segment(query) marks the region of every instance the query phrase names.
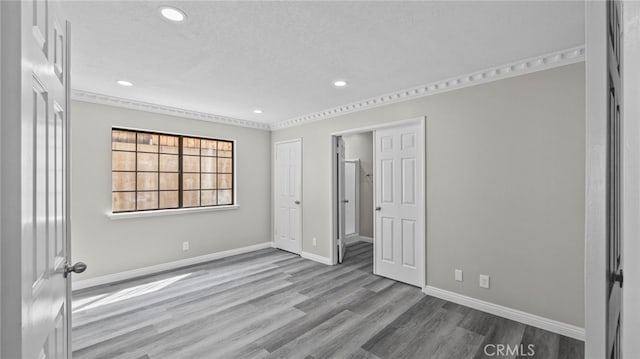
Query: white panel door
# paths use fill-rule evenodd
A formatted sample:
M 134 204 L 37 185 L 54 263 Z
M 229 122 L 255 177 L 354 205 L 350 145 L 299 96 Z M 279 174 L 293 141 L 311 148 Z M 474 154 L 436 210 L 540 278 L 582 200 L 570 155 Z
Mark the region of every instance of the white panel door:
M 344 165 L 345 182 L 344 185 L 344 194 L 345 226 L 345 238 L 349 238 L 358 236 L 358 213 L 359 207 L 358 203 L 359 199 L 359 160 L 345 160 Z
M 375 131 L 375 191 L 376 197 L 374 257 L 374 269 L 376 274 L 417 286 L 423 286 L 425 248 L 423 177 L 424 135 L 422 125 L 416 124 L 378 130 Z
M 20 44 L 20 49 L 4 55 L 13 59 L 19 57 L 20 68 L 14 70 L 21 75 L 11 79 L 14 92 L 16 116 L 3 117 L 3 129 L 10 128 L 12 133 L 2 135 L 15 137 L 8 146 L 13 146 L 15 161 L 2 161 L 3 197 L 13 187 L 15 194 L 10 195 L 14 213 L 3 212 L 3 225 L 20 226 L 11 238 L 3 236 L 1 240 L 11 242 L 10 253 L 3 252 L 3 261 L 10 256 L 13 267 L 11 280 L 18 281 L 8 292 L 3 280 L 3 301 L 15 295 L 20 297 L 18 302 L 11 299 L 7 302 L 21 316 L 7 320 L 3 313 L 3 352 L 6 356 L 26 359 L 69 358 L 68 337 L 68 319 L 69 285 L 66 274 L 68 239 L 67 223 L 68 203 L 67 183 L 68 175 L 68 100 L 69 76 L 68 40 L 69 24 L 62 20 L 57 1 L 38 0 L 3 3 L 3 15 L 11 14 L 11 21 L 6 23 Z M 5 341 L 10 336 L 12 341 Z
M 301 250 L 301 169 L 302 165 L 301 158 L 302 145 L 300 140 L 275 143 L 275 209 L 275 247 L 294 253 L 300 254 Z

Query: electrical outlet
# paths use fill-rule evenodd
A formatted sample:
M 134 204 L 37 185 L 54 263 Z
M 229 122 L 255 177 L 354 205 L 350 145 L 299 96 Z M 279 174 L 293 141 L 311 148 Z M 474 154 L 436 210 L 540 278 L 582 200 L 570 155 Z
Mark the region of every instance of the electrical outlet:
M 459 269 L 455 269 L 454 274 L 455 272 L 455 280 L 461 282 L 463 281 L 463 271 Z
M 188 251 L 190 249 L 190 245 L 188 241 L 186 241 L 182 243 L 182 250 L 184 251 Z
M 487 275 L 480 275 L 479 280 L 479 286 L 483 288 L 487 288 L 487 290 L 490 286 L 490 277 Z
M 312 239 L 312 243 L 315 248 L 317 245 L 317 240 L 315 237 Z

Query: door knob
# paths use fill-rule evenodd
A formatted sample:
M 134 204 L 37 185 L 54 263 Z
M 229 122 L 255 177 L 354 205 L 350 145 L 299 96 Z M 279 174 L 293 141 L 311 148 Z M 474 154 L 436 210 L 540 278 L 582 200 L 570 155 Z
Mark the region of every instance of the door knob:
M 294 202 L 296 205 L 299 205 L 301 202 L 297 200 Z
M 616 273 L 612 274 L 612 281 L 615 282 L 619 282 L 620 286 L 621 289 L 623 285 L 623 271 L 621 268 L 618 273 Z
M 376 212 L 377 211 L 381 211 L 381 207 L 377 206 L 379 207 L 375 207 Z
M 345 200 L 347 199 L 343 200 L 343 203 L 349 203 L 349 200 Z
M 72 272 L 77 273 L 82 273 L 86 270 L 87 266 L 84 262 L 78 262 L 73 265 L 65 264 L 64 271 L 64 275 L 65 279 L 68 275 L 68 274 Z

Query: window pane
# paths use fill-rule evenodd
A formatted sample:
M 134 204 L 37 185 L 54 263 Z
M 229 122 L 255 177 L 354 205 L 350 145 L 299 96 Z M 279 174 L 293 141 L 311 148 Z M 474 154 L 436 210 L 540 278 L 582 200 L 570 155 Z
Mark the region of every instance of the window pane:
M 178 195 L 178 191 L 161 191 L 160 194 L 160 203 L 159 207 L 162 208 L 177 208 L 179 204 Z
M 130 152 L 112 151 L 112 171 L 135 171 L 135 161 L 136 155 L 134 152 Z
M 199 139 L 184 137 L 183 140 L 183 154 L 188 155 L 199 155 L 200 153 L 200 139 Z
M 139 210 L 158 209 L 158 192 L 137 192 L 137 209 Z
M 232 150 L 232 142 L 224 141 L 219 141 L 218 144 L 218 148 L 219 150 L 230 151 Z
M 183 173 L 183 189 L 186 190 L 195 190 L 200 189 L 200 174 L 189 174 L 185 173 L 184 175 Z
M 137 147 L 137 151 L 142 152 L 151 152 L 158 153 L 158 148 L 159 136 L 154 134 L 138 133 L 137 140 L 138 145 Z
M 201 188 L 204 189 L 216 189 L 217 187 L 217 181 L 216 174 L 202 174 L 201 179 Z
M 200 171 L 200 157 L 196 156 L 183 156 L 183 172 L 190 172 L 194 173 Z
M 175 136 L 161 135 L 160 138 L 160 153 L 178 154 L 179 150 L 179 137 Z
M 178 172 L 179 170 L 179 159 L 178 155 L 171 155 L 161 154 L 160 157 L 160 168 L 159 166 L 160 171 L 165 172 Z
M 158 154 L 146 153 L 137 153 L 137 171 L 158 171 Z
M 200 204 L 200 191 L 183 191 L 183 207 L 190 207 L 199 206 Z
M 202 157 L 201 160 L 201 171 L 203 172 L 207 172 L 211 173 L 212 172 L 216 172 L 216 158 L 214 157 Z
M 216 156 L 217 141 L 203 139 L 201 145 L 202 151 L 201 155 L 204 156 Z
M 215 205 L 217 204 L 216 197 L 216 191 L 212 190 L 205 190 L 201 191 L 201 201 L 202 201 L 201 205 L 204 206 L 210 206 Z
M 218 158 L 218 172 L 223 173 L 232 173 L 233 168 L 232 159 L 230 158 Z
M 221 189 L 228 189 L 232 188 L 232 175 L 230 174 L 218 174 L 218 188 Z
M 112 211 L 114 212 L 131 211 L 135 210 L 135 192 L 113 192 L 112 195 Z
M 112 206 L 114 212 L 145 210 L 186 207 L 211 206 L 233 203 L 233 141 L 228 141 L 164 134 L 112 129 Z
M 232 157 L 232 142 L 224 142 L 220 141 L 219 143 L 218 141 L 218 157 Z
M 179 177 L 178 173 L 160 173 L 160 190 L 178 190 L 179 188 Z
M 218 205 L 232 204 L 232 191 L 230 190 L 219 190 L 218 193 Z
M 116 150 L 135 151 L 136 147 L 135 143 L 136 137 L 136 133 L 131 131 L 112 130 L 112 149 Z
M 137 173 L 137 191 L 143 191 L 158 190 L 158 173 Z
M 135 191 L 136 177 L 136 172 L 112 172 L 112 191 Z

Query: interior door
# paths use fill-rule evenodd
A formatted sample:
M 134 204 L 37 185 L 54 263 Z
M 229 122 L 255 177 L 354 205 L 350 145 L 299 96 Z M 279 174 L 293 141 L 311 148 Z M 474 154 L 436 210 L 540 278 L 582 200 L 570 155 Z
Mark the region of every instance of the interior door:
M 375 214 L 374 269 L 376 274 L 417 286 L 423 286 L 424 270 L 425 243 L 424 230 L 424 206 L 423 181 L 424 132 L 420 124 L 412 124 L 375 131 L 375 192 L 376 210 Z
M 342 137 L 337 137 L 337 147 L 336 147 L 338 184 L 337 198 L 338 206 L 338 225 L 337 229 L 338 231 L 337 235 L 338 241 L 338 263 L 342 263 L 346 253 L 346 245 L 345 241 L 346 233 L 346 216 L 345 212 L 346 208 L 345 187 L 345 144 Z
M 359 194 L 359 160 L 345 160 L 344 170 L 345 184 L 344 198 L 345 208 L 345 238 L 350 238 L 357 237 L 359 229 L 358 228 Z
M 607 166 L 608 170 L 607 185 L 608 218 L 607 223 L 607 259 L 608 267 L 607 286 L 608 290 L 607 331 L 607 347 L 609 358 L 614 359 L 621 358 L 621 324 L 623 272 L 621 259 L 622 250 L 621 246 L 622 224 L 622 173 L 621 158 L 622 128 L 621 124 L 622 90 L 621 82 L 622 74 L 621 53 L 622 37 L 621 26 L 622 12 L 621 2 L 608 0 L 607 6 L 608 24 L 608 53 L 607 57 L 609 89 L 608 114 L 607 123 L 608 127 Z
M 275 196 L 276 203 L 275 222 L 275 247 L 297 254 L 301 253 L 301 182 L 302 168 L 301 158 L 302 144 L 300 140 L 286 142 L 276 143 L 275 148 L 275 160 L 276 164 L 275 183 L 275 187 L 276 191 Z
M 69 24 L 64 21 L 56 1 L 39 0 L 14 2 L 15 19 L 20 21 L 20 31 L 16 31 L 16 36 L 21 36 L 21 76 L 19 84 L 21 114 L 15 120 L 20 122 L 19 130 L 15 132 L 20 144 L 18 170 L 20 183 L 15 184 L 20 193 L 16 208 L 21 229 L 19 236 L 21 291 L 21 322 L 20 340 L 10 344 L 15 346 L 23 359 L 60 358 L 69 357 L 68 336 L 68 289 L 70 284 L 67 277 L 68 242 L 69 234 L 67 229 L 68 209 L 68 155 L 69 31 Z

